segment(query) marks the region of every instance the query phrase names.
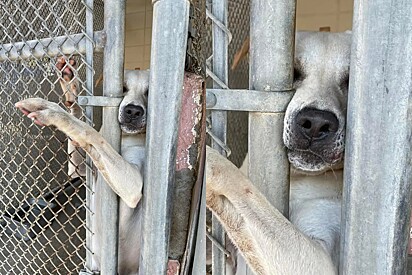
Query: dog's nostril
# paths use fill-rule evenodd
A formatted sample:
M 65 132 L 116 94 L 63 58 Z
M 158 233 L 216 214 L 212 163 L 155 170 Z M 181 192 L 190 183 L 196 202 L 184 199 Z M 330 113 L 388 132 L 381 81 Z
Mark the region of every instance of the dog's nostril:
M 326 124 L 322 126 L 321 127 L 319 130 L 321 133 L 325 133 L 329 132 L 329 124 Z
M 125 106 L 124 111 L 126 115 L 129 119 L 137 119 L 142 117 L 143 115 L 144 117 L 144 110 L 141 106 L 133 105 L 130 104 L 130 105 Z
M 306 129 L 310 129 L 311 128 L 311 124 L 313 124 L 308 120 L 306 120 L 302 125 L 302 127 Z

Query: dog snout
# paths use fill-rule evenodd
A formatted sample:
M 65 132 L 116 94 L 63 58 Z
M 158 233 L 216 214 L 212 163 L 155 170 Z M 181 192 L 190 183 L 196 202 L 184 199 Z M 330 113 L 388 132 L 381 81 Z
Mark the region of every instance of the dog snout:
M 300 134 L 306 139 L 314 142 L 327 139 L 327 138 L 335 135 L 339 128 L 339 124 L 338 120 L 334 114 L 328 111 L 320 110 L 309 108 L 302 109 L 298 114 L 297 113 L 295 126 Z
M 137 105 L 130 104 L 124 107 L 124 113 L 126 118 L 130 121 L 137 120 L 141 119 L 145 115 L 145 111 L 142 107 Z

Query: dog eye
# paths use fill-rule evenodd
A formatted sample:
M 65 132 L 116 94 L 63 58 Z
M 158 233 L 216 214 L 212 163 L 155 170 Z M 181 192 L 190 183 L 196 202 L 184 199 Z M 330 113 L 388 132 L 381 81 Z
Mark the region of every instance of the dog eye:
M 148 96 L 149 90 L 148 88 L 145 92 L 145 96 Z
M 128 90 L 124 85 L 123 87 L 123 93 L 127 93 L 128 91 Z

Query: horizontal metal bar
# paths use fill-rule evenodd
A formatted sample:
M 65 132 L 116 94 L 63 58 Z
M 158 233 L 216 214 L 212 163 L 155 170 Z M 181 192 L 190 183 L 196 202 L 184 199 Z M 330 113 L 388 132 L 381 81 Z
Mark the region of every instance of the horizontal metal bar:
M 221 110 L 240 111 L 257 112 L 276 113 L 285 112 L 287 106 L 294 94 L 294 90 L 270 92 L 265 92 L 253 90 L 243 90 L 221 89 L 207 89 L 206 102 L 206 108 L 213 110 Z
M 78 99 L 78 103 L 79 105 L 105 107 L 118 107 L 120 104 L 123 98 L 121 97 L 116 97 L 96 96 L 79 96 Z
M 85 34 L 81 33 L 72 35 L 60 36 L 52 38 L 48 38 L 18 42 L 14 43 L 4 44 L 0 46 L 0 62 L 7 61 L 25 60 L 31 58 L 54 57 L 62 55 L 81 54 L 86 54 L 86 42 L 88 38 Z M 94 32 L 93 40 L 95 53 L 103 52 L 106 40 L 106 35 L 104 31 Z

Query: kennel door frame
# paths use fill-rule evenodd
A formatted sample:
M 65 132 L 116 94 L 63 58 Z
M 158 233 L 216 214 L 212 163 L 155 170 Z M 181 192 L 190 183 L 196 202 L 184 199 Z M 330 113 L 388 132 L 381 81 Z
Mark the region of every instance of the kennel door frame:
M 253 0 L 251 4 L 251 13 L 250 30 L 251 34 L 250 51 L 249 90 L 231 90 L 227 85 L 227 65 L 228 61 L 227 48 L 231 35 L 227 27 L 227 1 L 213 1 L 211 18 L 214 23 L 213 34 L 213 72 L 207 71 L 214 81 L 213 89 L 207 89 L 207 108 L 212 111 L 212 133 L 225 145 L 227 126 L 226 111 L 249 111 L 249 176 L 258 188 L 278 210 L 287 217 L 289 213 L 289 163 L 282 139 L 284 115 L 287 105 L 293 95 L 293 69 L 296 1 L 278 0 Z M 225 253 L 214 244 L 212 266 L 213 273 L 219 274 L 225 274 Z M 216 219 L 212 219 L 212 236 L 224 246 L 224 236 Z M 221 153 L 227 153 L 220 146 L 216 145 Z M 273 106 L 265 103 L 268 101 L 274 103 Z M 274 76 L 273 71 L 279 72 Z M 252 272 L 247 270 L 248 275 Z

